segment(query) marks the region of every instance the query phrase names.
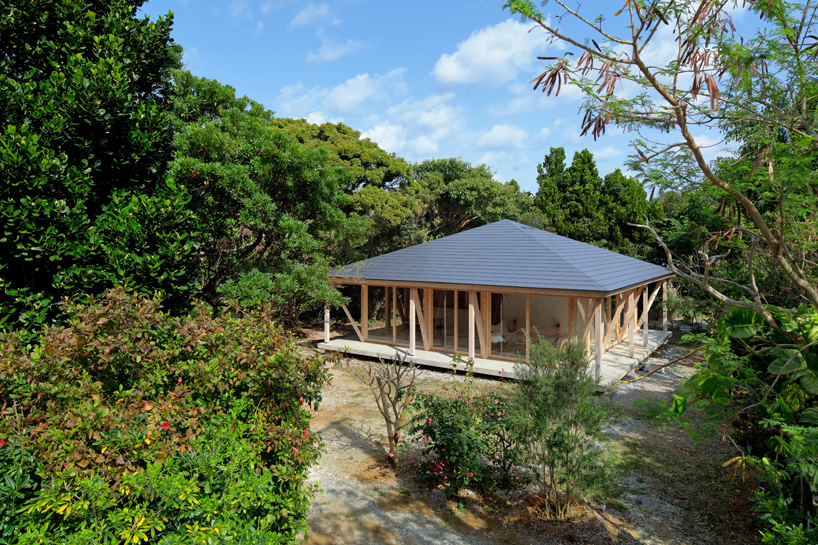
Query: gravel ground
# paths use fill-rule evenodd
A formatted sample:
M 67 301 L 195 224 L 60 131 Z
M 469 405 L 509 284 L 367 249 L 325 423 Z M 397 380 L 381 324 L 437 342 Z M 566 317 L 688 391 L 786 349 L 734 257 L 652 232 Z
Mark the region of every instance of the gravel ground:
M 677 365 L 642 380 L 617 386 L 609 395 L 622 407 L 622 416 L 611 422 L 606 431 L 616 445 L 622 445 L 623 470 L 618 497 L 607 506 L 582 505 L 575 522 L 558 524 L 541 521 L 532 515 L 536 508 L 525 490 L 507 496 L 504 510 L 467 490 L 455 501 L 446 498 L 441 489 L 425 489 L 415 479 L 421 454 L 415 446 L 403 454 L 397 471 L 385 464 L 384 423 L 367 388 L 354 377 L 351 369 L 363 363 L 351 359 L 345 367 L 332 367 L 333 383 L 323 391 L 323 401 L 310 427 L 321 435 L 328 448 L 309 478 L 324 491 L 313 500 L 308 518 L 309 531 L 304 544 L 440 544 L 555 543 L 682 545 L 747 543 L 739 537 L 720 532 L 703 518 L 695 502 L 679 500 L 678 475 L 664 476 L 662 468 L 680 465 L 670 458 L 663 462 L 662 456 L 674 456 L 677 450 L 714 459 L 710 466 L 726 459 L 721 443 L 701 452 L 690 446 L 689 439 L 679 430 L 658 431 L 655 425 L 633 416 L 633 401 L 640 398 L 668 400 L 682 378 L 693 374 L 693 364 Z M 419 377 L 421 388 L 427 389 L 465 378 L 437 371 L 423 370 Z M 659 351 L 646 364 L 660 364 L 685 354 L 680 348 L 668 348 Z M 475 384 L 484 387 L 498 386 L 497 380 L 475 379 Z M 624 379 L 632 379 L 645 373 L 638 370 Z

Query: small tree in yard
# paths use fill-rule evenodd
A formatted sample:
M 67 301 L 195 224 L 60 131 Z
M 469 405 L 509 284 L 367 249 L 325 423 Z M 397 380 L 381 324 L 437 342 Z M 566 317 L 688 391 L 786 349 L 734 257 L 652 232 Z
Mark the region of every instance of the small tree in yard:
M 361 371 L 353 371 L 354 375 L 371 389 L 379 410 L 385 421 L 389 446 L 388 456 L 391 465 L 397 465 L 398 446 L 401 438 L 401 433 L 405 423 L 405 414 L 414 394 L 418 367 L 414 362 L 406 363 L 406 357 L 396 353 L 395 358 L 386 362 L 379 358 L 379 364 L 370 363 Z
M 545 516 L 549 518 L 566 519 L 578 495 L 605 483 L 610 477 L 602 427 L 608 416 L 608 408 L 595 397 L 596 383 L 590 373 L 583 343 L 575 339 L 559 350 L 547 342 L 532 345 L 531 362 L 525 365 L 519 364 L 515 367 L 517 382 L 510 403 L 510 416 L 523 446 L 523 461 L 534 471 L 545 502 Z

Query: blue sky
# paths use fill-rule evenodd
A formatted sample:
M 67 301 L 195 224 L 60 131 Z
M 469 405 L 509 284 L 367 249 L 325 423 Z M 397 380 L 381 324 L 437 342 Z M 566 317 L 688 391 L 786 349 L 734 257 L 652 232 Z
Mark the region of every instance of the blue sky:
M 152 18 L 174 12 L 174 40 L 185 48 L 184 63 L 196 75 L 219 80 L 284 117 L 305 118 L 311 122 L 340 121 L 363 133 L 388 151 L 413 162 L 434 158 L 459 157 L 473 164 L 487 164 L 500 182 L 515 178 L 524 190 L 536 192 L 536 167 L 551 147 L 565 146 L 569 162 L 574 152 L 587 148 L 594 153 L 601 175 L 620 167 L 631 151 L 628 146 L 632 136 L 613 130 L 596 142 L 590 137 L 580 138 L 579 91 L 569 86 L 556 99 L 534 91 L 528 82 L 542 71 L 546 61 L 537 61 L 536 56 L 562 54 L 567 48 L 558 44 L 547 44 L 545 32 L 501 10 L 502 0 L 383 1 L 361 0 L 319 0 L 312 3 L 277 0 L 150 0 L 141 11 Z M 595 2 L 587 2 L 588 13 L 595 12 Z M 669 35 L 663 43 L 673 43 Z

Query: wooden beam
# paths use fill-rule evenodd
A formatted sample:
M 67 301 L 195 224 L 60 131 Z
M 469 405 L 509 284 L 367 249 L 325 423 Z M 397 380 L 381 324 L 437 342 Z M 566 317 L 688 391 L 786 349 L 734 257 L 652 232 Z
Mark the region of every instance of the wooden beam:
M 647 318 L 647 314 L 645 310 L 651 307 L 661 288 L 661 284 L 657 284 L 654 289 L 650 296 L 649 300 L 645 301 L 645 299 L 647 296 L 648 290 L 644 290 L 642 293 L 643 297 L 643 312 L 641 316 L 638 321 L 638 326 L 640 327 L 646 322 Z
M 637 290 L 633 290 L 628 293 L 628 309 L 629 311 L 627 320 L 628 330 L 628 345 L 629 357 L 634 357 L 634 346 L 635 324 L 635 305 L 634 292 Z
M 490 292 L 482 292 L 481 297 L 481 307 L 483 323 L 483 329 L 485 333 L 484 338 L 484 342 L 480 345 L 485 347 L 482 357 L 486 358 L 491 356 L 491 299 L 492 297 Z
M 325 306 L 324 313 L 324 338 L 327 343 L 330 341 L 330 310 L 329 306 Z
M 368 285 L 361 285 L 361 326 L 364 343 L 368 340 L 368 324 L 369 320 L 368 301 Z
M 408 314 L 404 306 L 399 297 L 397 297 L 397 286 L 392 286 L 395 291 L 394 303 L 397 305 L 397 309 L 400 315 L 402 325 L 406 325 L 408 321 Z M 408 300 L 407 294 L 407 290 L 404 290 L 404 299 Z
M 525 317 L 526 323 L 525 329 L 526 347 L 526 363 L 530 362 L 530 296 L 526 294 L 525 298 L 526 304 L 526 313 Z M 575 305 L 575 298 L 571 298 L 573 299 Z
M 572 296 L 569 300 L 569 321 L 568 336 L 573 337 L 578 329 L 578 324 L 575 323 L 577 319 L 577 298 Z
M 469 291 L 469 298 L 468 313 L 469 317 L 468 330 L 469 339 L 468 356 L 471 361 L 475 358 L 475 334 L 476 304 L 476 292 Z
M 391 328 L 392 318 L 392 313 L 390 309 L 390 302 L 392 289 L 388 288 L 384 288 L 384 306 L 385 324 L 385 328 L 387 329 Z
M 616 330 L 615 332 L 616 340 L 615 344 L 619 344 L 622 340 L 621 333 L 621 314 L 617 314 L 617 317 L 615 321 Z M 616 307 L 624 306 L 624 300 L 621 293 L 615 296 L 616 303 Z
M 453 350 L 456 354 L 458 350 L 458 340 L 459 336 L 458 325 L 458 315 L 459 311 L 458 292 L 457 290 L 454 290 L 453 313 L 454 311 L 453 322 L 454 331 L 453 346 Z
M 424 310 L 421 305 L 420 297 L 416 288 L 412 288 L 410 291 L 410 295 L 411 299 L 414 303 L 415 311 L 417 317 L 417 321 L 420 327 L 421 334 L 424 350 L 429 350 L 428 333 L 426 323 L 424 319 Z
M 415 290 L 411 290 L 408 303 L 409 309 L 409 356 L 415 356 L 416 348 L 416 327 L 415 323 L 416 319 L 416 297 Z
M 346 305 L 342 304 L 341 306 L 345 313 L 356 334 L 361 342 L 365 341 L 364 340 L 363 336 L 357 325 L 353 319 L 350 312 L 346 306 Z
M 424 350 L 430 350 L 433 344 L 433 337 L 434 333 L 433 324 L 434 313 L 433 294 L 433 289 L 424 289 L 423 293 L 424 297 L 424 302 L 423 306 L 426 319 L 426 328 L 427 334 L 424 339 Z
M 397 343 L 397 324 L 396 307 L 395 303 L 398 301 L 397 294 L 397 290 L 396 286 L 391 288 L 392 295 L 391 318 L 392 316 L 392 331 L 393 343 Z M 389 290 L 390 288 L 384 288 Z
M 626 300 L 625 300 L 620 296 L 615 297 L 617 301 L 617 305 L 614 311 L 614 314 L 611 319 L 611 323 L 615 323 L 616 327 L 616 342 L 612 344 L 609 334 L 606 338 L 605 344 L 607 349 L 618 344 L 621 342 L 620 327 L 620 323 L 622 311 L 624 309 Z
M 599 379 L 601 376 L 601 368 L 602 356 L 604 349 L 602 341 L 602 301 L 600 300 L 594 313 L 595 327 L 595 379 Z
M 477 292 L 470 292 L 474 295 L 475 316 L 474 321 L 477 332 L 477 337 L 480 344 L 481 357 L 486 358 L 486 349 L 485 344 L 487 339 L 485 337 L 484 322 L 482 318 L 483 311 L 485 307 L 485 300 L 481 301 L 478 301 Z
M 648 291 L 643 289 L 642 295 L 643 309 L 642 318 L 643 340 L 643 347 L 647 347 L 648 341 L 648 324 L 649 326 L 648 313 L 649 309 L 648 302 Z M 658 292 L 658 284 L 657 289 L 655 293 Z
M 668 293 L 668 285 L 669 281 L 664 279 L 663 284 L 663 331 L 667 333 L 668 323 L 668 313 L 667 309 Z
M 590 358 L 590 337 L 591 333 L 590 329 L 594 319 L 593 313 L 596 312 L 598 304 L 602 300 L 596 299 L 586 299 L 587 307 L 584 314 L 587 318 L 582 331 L 582 339 L 584 340 L 586 348 L 586 356 Z
M 374 280 L 355 278 L 348 278 L 330 277 L 330 282 L 334 284 L 344 284 L 382 286 L 392 286 L 423 289 L 429 288 L 443 290 L 453 290 L 483 292 L 481 291 L 497 292 L 501 289 L 503 293 L 525 295 L 539 295 L 561 297 L 584 297 L 597 298 L 605 296 L 607 292 L 583 290 L 563 290 L 539 288 L 525 288 L 510 286 L 496 286 L 464 284 L 431 283 L 412 281 L 396 281 Z

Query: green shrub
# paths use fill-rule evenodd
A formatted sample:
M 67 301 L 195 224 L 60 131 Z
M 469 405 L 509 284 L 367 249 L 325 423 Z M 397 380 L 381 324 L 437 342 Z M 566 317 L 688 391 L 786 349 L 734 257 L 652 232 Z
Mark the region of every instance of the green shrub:
M 177 318 L 161 312 L 159 299 L 150 300 L 122 291 L 110 291 L 84 308 L 67 303 L 65 311 L 74 318 L 66 327 L 46 328 L 37 346 L 22 346 L 13 333 L 0 339 L 0 438 L 0 469 L 7 475 L 20 475 L 20 490 L 0 489 L 0 498 L 14 497 L 15 505 L 0 507 L 0 538 L 12 543 L 198 543 L 233 541 L 244 543 L 292 543 L 305 526 L 305 518 L 313 488 L 305 485 L 306 470 L 320 456 L 320 440 L 309 432 L 309 406 L 317 406 L 328 375 L 321 359 L 301 357 L 290 337 L 273 324 L 271 316 L 259 312 L 215 319 L 202 309 L 191 317 Z
M 460 388 L 451 393 L 428 393 L 418 396 L 412 408 L 417 414 L 412 418 L 411 433 L 418 435 L 428 460 L 423 467 L 426 477 L 446 479 L 448 493 L 455 494 L 462 487 L 490 489 L 500 484 L 510 485 L 513 481 L 511 470 L 518 459 L 518 451 L 507 426 L 505 399 L 491 387 L 484 393 L 471 394 L 470 388 Z
M 514 394 L 510 399 L 510 421 L 519 441 L 523 444 L 524 461 L 535 473 L 546 506 L 545 517 L 563 519 L 569 516 L 571 507 L 580 493 L 588 492 L 610 481 L 610 473 L 602 425 L 608 418 L 608 407 L 596 398 L 597 386 L 588 363 L 584 342 L 575 338 L 559 349 L 548 343 L 532 345 L 529 364 L 519 364 L 515 366 L 516 381 L 514 387 Z

